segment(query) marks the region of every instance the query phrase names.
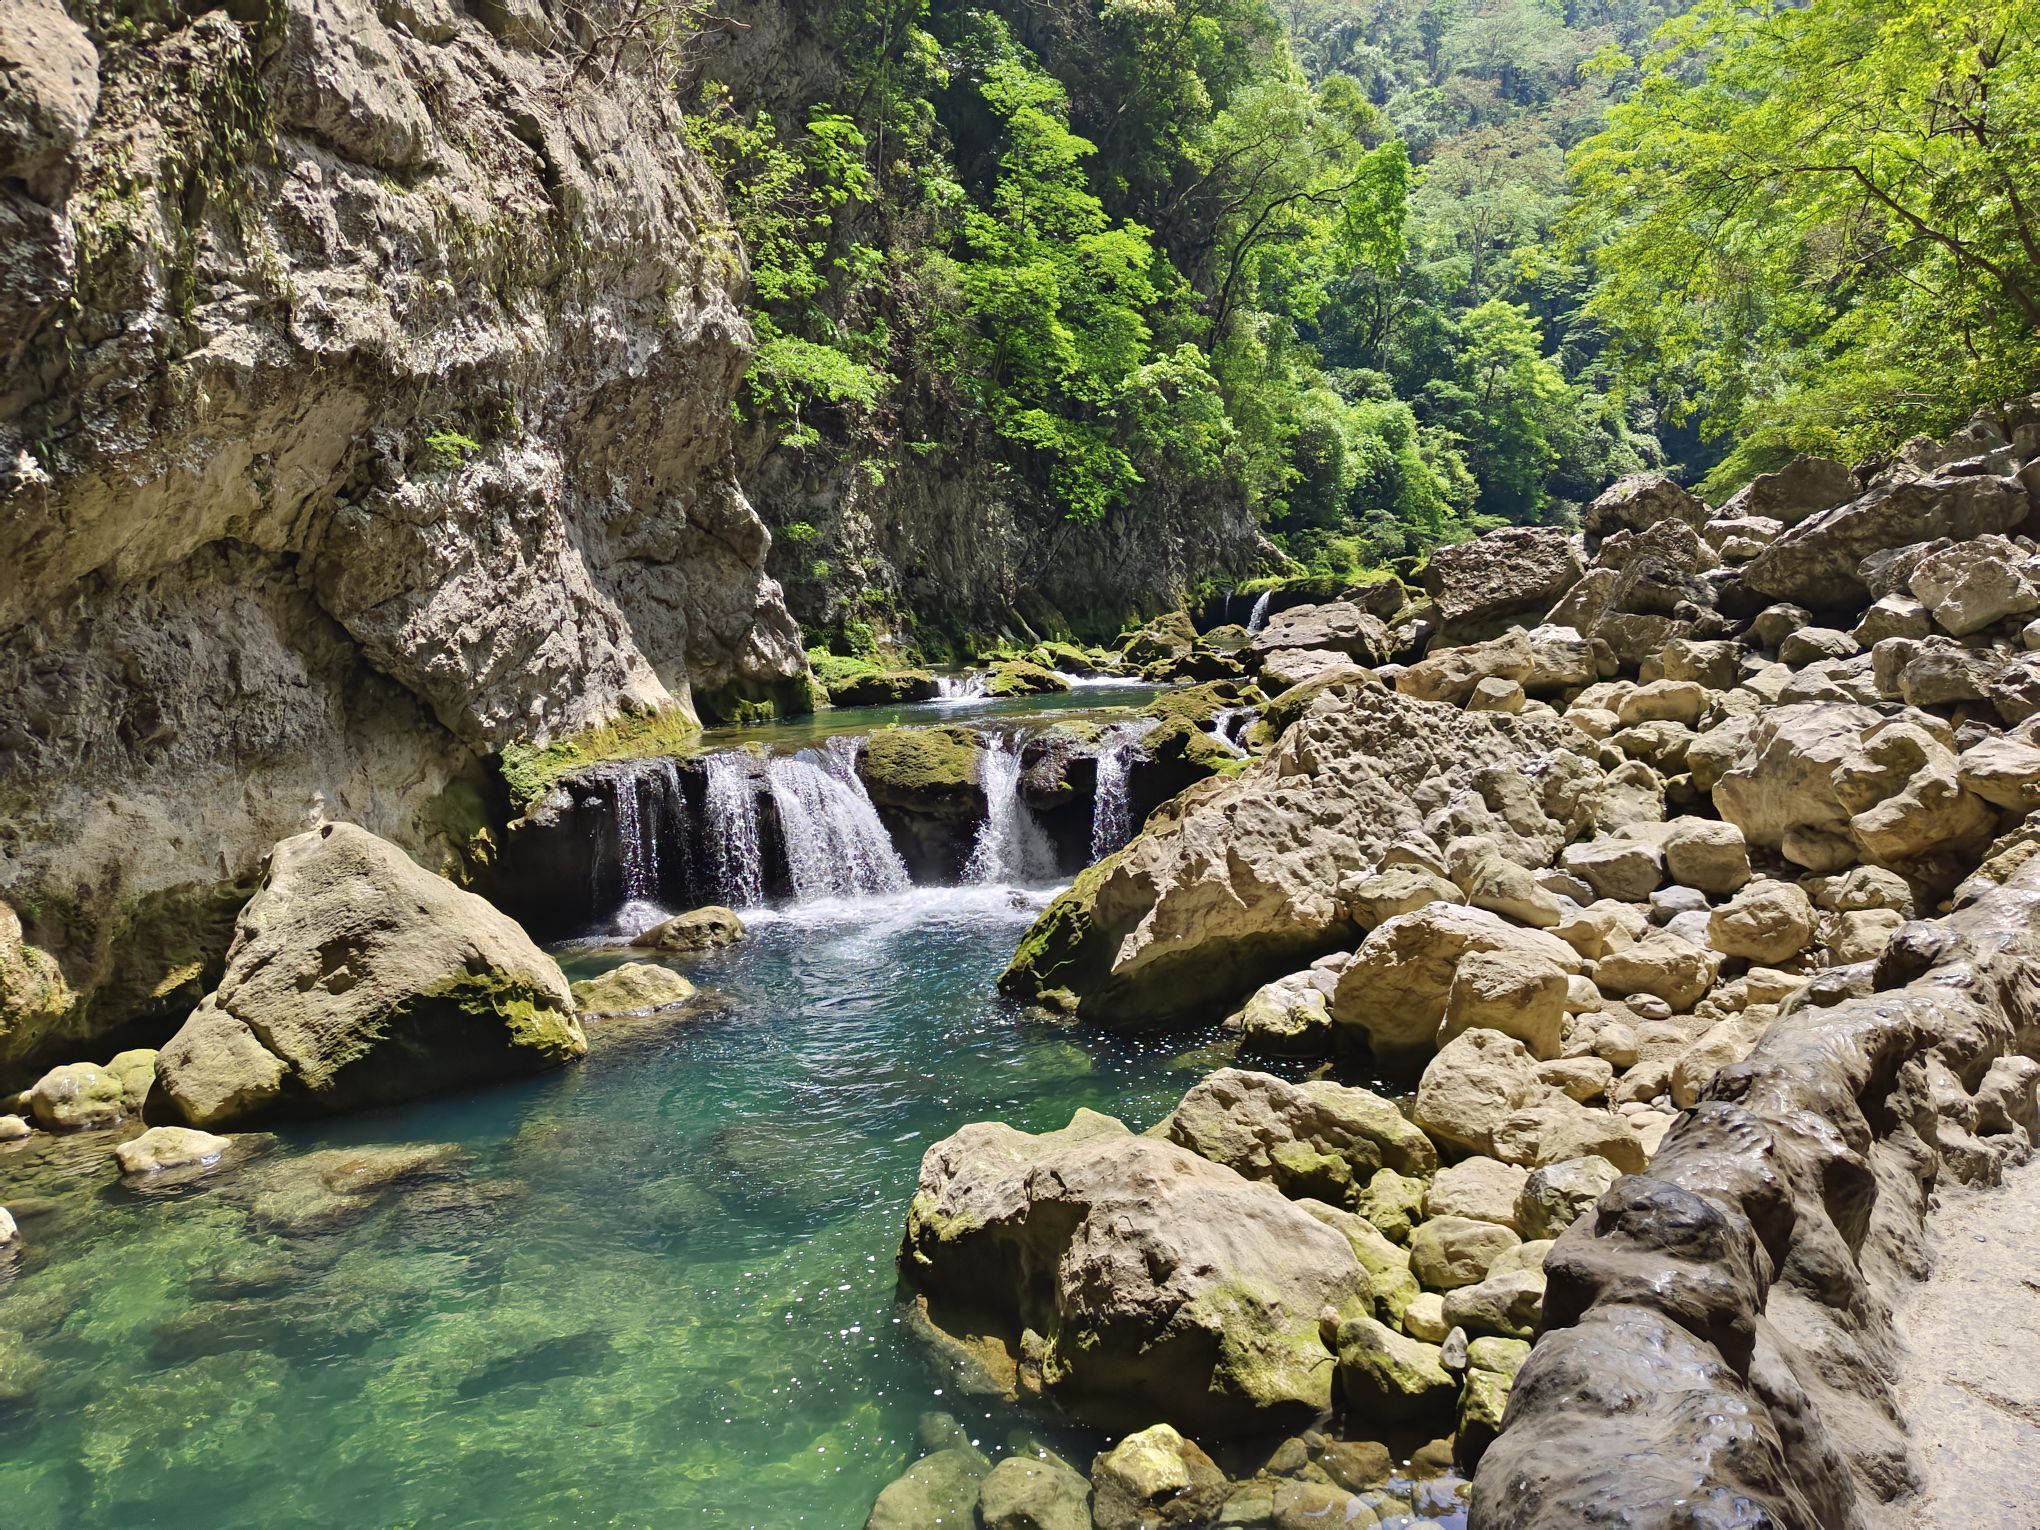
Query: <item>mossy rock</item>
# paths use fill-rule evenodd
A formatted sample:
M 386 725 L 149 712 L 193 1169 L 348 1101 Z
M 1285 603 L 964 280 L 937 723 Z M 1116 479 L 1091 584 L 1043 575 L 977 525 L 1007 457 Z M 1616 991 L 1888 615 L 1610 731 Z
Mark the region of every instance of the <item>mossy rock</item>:
M 930 700 L 938 694 L 937 680 L 930 672 L 918 670 L 874 670 L 864 674 L 844 679 L 827 687 L 830 704 L 839 707 L 854 707 L 909 704 Z
M 1068 680 L 1054 671 L 1026 661 L 1009 661 L 994 666 L 987 679 L 987 694 L 997 697 L 1065 692 L 1070 689 Z
M 1100 651 L 1060 642 L 1048 642 L 1037 646 L 1024 656 L 1027 661 L 1047 669 L 1081 677 L 1090 677 L 1111 672 L 1118 668 L 1116 658 Z
M 1143 665 L 1187 655 L 1197 644 L 1197 635 L 1193 622 L 1186 611 L 1176 610 L 1154 619 L 1127 638 L 1121 646 L 1122 655 L 1131 663 Z
M 504 747 L 498 762 L 502 777 L 511 795 L 513 815 L 525 815 L 561 780 L 597 763 L 682 753 L 700 737 L 699 721 L 678 708 L 618 720 L 539 745 L 513 744 Z
M 1251 647 L 1252 638 L 1244 626 L 1237 624 L 1227 624 L 1213 628 L 1198 639 L 1198 646 L 1210 652 L 1230 655 Z
M 871 734 L 861 759 L 860 771 L 872 800 L 881 807 L 954 816 L 978 816 L 984 812 L 984 794 L 978 780 L 979 756 L 984 745 L 983 737 L 973 730 L 950 727 L 931 728 L 888 728 Z

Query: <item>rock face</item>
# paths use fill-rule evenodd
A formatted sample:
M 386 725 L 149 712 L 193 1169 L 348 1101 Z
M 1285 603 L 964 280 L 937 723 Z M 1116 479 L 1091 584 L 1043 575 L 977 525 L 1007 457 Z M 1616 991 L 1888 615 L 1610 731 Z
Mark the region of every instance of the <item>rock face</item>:
M 2040 866 L 1937 924 L 1913 926 L 1877 966 L 1876 993 L 1824 1008 L 1807 1005 L 1773 1028 L 1748 1058 L 1727 1068 L 1661 1147 L 1647 1175 L 1623 1180 L 1562 1235 L 1549 1257 L 1544 1335 L 1515 1381 L 1506 1427 L 1484 1457 L 1474 1484 L 1473 1522 L 1503 1530 L 1599 1523 L 1668 1525 L 1671 1503 L 1737 1505 L 1720 1523 L 1840 1526 L 1866 1524 L 1876 1505 L 1903 1498 L 1913 1477 L 1890 1389 L 1893 1282 L 1924 1273 L 1923 1217 L 1937 1177 L 1986 1184 L 2029 1151 L 2033 1133 L 2031 1016 L 2040 987 Z
M 1343 878 L 1370 870 L 1392 844 L 1437 830 L 1496 835 L 1504 847 L 1534 847 L 1544 860 L 1574 832 L 1602 772 L 1580 753 L 1582 737 L 1554 721 L 1496 714 L 1471 714 L 1358 682 L 1331 684 L 1314 698 L 1269 754 L 1235 777 L 1202 783 L 1159 810 L 1129 847 L 1084 873 L 1037 921 L 1000 983 L 1006 992 L 1025 999 L 1057 1003 L 1112 1024 L 1161 1020 L 1232 998 L 1356 936 L 1337 891 Z
M 559 86 L 572 48 L 548 7 L 373 6 L 368 0 L 291 0 L 266 10 L 165 10 L 112 35 L 53 0 L 19 0 L 0 36 L 0 352 L 0 785 L 22 850 L 0 874 L 82 999 L 40 1052 L 137 1018 L 173 1019 L 216 981 L 234 915 L 270 842 L 326 817 L 358 820 L 439 867 L 462 868 L 491 813 L 476 755 L 663 708 L 683 719 L 741 696 L 792 698 L 803 686 L 799 637 L 764 566 L 769 538 L 736 484 L 728 410 L 749 346 L 717 189 L 639 60 Z M 24 1056 L 0 1036 L 0 1067 Z
M 901 1276 L 926 1299 L 937 1326 L 1005 1341 L 1016 1351 L 1022 1386 L 1036 1386 L 1072 1412 L 1109 1426 L 1164 1420 L 1185 1429 L 1262 1430 L 1306 1424 L 1330 1403 L 1333 1361 L 1317 1332 L 1322 1310 L 1364 1312 L 1370 1285 L 1347 1240 L 1276 1191 L 1168 1142 L 1133 1135 L 1112 1119 L 1081 1111 L 1067 1128 L 1033 1137 L 998 1123 L 973 1124 L 928 1150 L 900 1252 Z
M 331 1112 L 409 1098 L 456 1086 L 559 1066 L 587 1051 L 572 999 L 557 966 L 507 917 L 409 860 L 400 850 L 355 826 L 335 823 L 276 845 L 263 887 L 243 911 L 220 983 L 158 1056 L 149 1114 L 203 1128 L 240 1123 L 278 1113 Z

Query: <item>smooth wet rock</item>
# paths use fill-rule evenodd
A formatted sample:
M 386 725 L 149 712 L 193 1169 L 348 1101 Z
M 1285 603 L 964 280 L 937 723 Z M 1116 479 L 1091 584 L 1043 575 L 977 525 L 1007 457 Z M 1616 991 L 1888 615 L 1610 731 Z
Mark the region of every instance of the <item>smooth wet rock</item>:
M 655 963 L 629 962 L 618 966 L 594 978 L 572 984 L 571 990 L 582 1018 L 589 1021 L 609 1018 L 642 1016 L 687 1005 L 696 995 L 695 985 L 683 976 Z
M 1242 1055 L 1290 1058 L 1310 1058 L 1330 1055 L 1333 1043 L 1333 1026 L 1329 1011 L 1329 994 L 1335 978 L 1313 969 L 1265 984 L 1248 998 L 1240 1013 Z
M 639 935 L 632 943 L 640 948 L 680 953 L 700 952 L 728 946 L 741 939 L 745 932 L 742 920 L 733 910 L 723 906 L 709 905 L 676 916 Z
M 0 1143 L 17 1141 L 32 1135 L 32 1129 L 27 1121 L 17 1114 L 0 1115 Z
M 982 1530 L 1092 1530 L 1093 1520 L 1089 1510 L 1090 1482 L 1060 1458 L 1015 1455 L 998 1462 L 981 1482 L 977 1506 L 978 1524 Z
M 130 1113 L 128 1090 L 123 1080 L 95 1063 L 78 1063 L 59 1066 L 46 1072 L 29 1091 L 29 1105 L 36 1122 L 49 1131 L 70 1131 L 102 1129 L 116 1125 Z
M 157 1057 L 152 1115 L 160 1104 L 167 1121 L 207 1128 L 282 1113 L 322 1113 L 393 1102 L 454 1087 L 557 1067 L 587 1051 L 571 995 L 558 968 L 509 917 L 417 865 L 395 847 L 350 824 L 329 824 L 276 845 L 263 886 L 242 912 L 222 980 Z
M 972 1530 L 980 1484 L 991 1469 L 986 1457 L 972 1446 L 959 1445 L 925 1456 L 880 1492 L 864 1525 L 867 1530 Z
M 1091 1474 L 1092 1512 L 1099 1530 L 1151 1530 L 1162 1524 L 1189 1526 L 1214 1513 L 1225 1496 L 1227 1483 L 1223 1473 L 1200 1447 L 1167 1424 L 1158 1424 L 1129 1435 L 1094 1460 Z
M 230 1152 L 234 1145 L 232 1138 L 188 1128 L 156 1126 L 115 1147 L 114 1155 L 124 1176 L 141 1177 L 167 1171 L 193 1169 L 216 1164 Z

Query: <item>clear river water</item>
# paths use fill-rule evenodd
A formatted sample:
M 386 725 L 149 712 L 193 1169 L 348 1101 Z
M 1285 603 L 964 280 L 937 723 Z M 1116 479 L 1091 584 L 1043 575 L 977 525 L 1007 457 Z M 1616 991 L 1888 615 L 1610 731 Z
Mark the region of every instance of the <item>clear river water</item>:
M 556 1076 L 285 1131 L 245 1168 L 144 1194 L 117 1180 L 105 1136 L 34 1139 L 0 1153 L 0 1200 L 20 1217 L 23 1239 L 0 1277 L 0 1523 L 12 1530 L 272 1526 L 859 1526 L 878 1489 L 918 1456 L 917 1423 L 928 1409 L 948 1409 L 996 1456 L 1014 1428 L 1055 1428 L 946 1394 L 895 1318 L 893 1256 L 922 1151 L 962 1123 L 993 1116 L 1041 1130 L 1087 1105 L 1148 1126 L 1207 1068 L 1209 1035 L 1142 1041 L 1067 1029 L 1001 1000 L 993 980 L 1047 892 L 994 884 L 759 909 L 737 948 L 678 965 L 717 998 L 704 1014 L 591 1026 L 591 1057 Z M 375 1195 L 374 1172 L 344 1165 L 319 1180 L 315 1151 L 447 1143 L 421 1180 Z M 561 953 L 571 976 L 582 977 L 623 956 L 582 948 Z M 1071 1458 L 1084 1465 L 1096 1441 L 1063 1434 Z

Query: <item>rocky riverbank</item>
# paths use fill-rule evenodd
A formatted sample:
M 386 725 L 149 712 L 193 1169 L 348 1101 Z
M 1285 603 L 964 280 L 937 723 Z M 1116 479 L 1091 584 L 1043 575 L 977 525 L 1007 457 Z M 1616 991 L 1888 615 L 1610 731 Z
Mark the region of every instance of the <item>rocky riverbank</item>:
M 1094 1117 L 1036 1136 L 979 1123 L 929 1150 L 899 1256 L 905 1297 L 947 1364 L 1010 1396 L 1048 1398 L 1117 1432 L 1168 1425 L 1208 1448 L 1283 1437 L 1281 1481 L 1312 1486 L 1333 1516 L 1381 1511 L 1323 1463 L 1326 1443 L 1428 1439 L 1477 1477 L 1474 1525 L 1681 1524 L 1679 1502 L 1760 1503 L 1774 1524 L 1856 1524 L 1913 1490 L 1906 1427 L 1888 1388 L 1893 1290 L 1929 1272 L 1931 1190 L 1941 1177 L 1984 1183 L 2029 1151 L 2039 1067 L 2031 1056 L 2032 808 L 2040 804 L 2040 403 L 2021 403 L 1861 469 L 1800 461 L 1713 509 L 1664 479 L 1625 479 L 1589 508 L 1582 534 L 1519 528 L 1436 554 L 1417 589 L 1277 612 L 1247 651 L 1268 703 L 1253 764 L 1185 791 L 1049 907 L 1017 952 L 1003 986 L 1088 1024 L 1146 1028 L 1232 1015 L 1240 1052 L 1322 1069 L 1302 1086 L 1251 1070 L 1216 1073 L 1144 1133 Z M 1107 1452 L 1089 1476 L 1097 1524 L 1290 1523 L 1260 1468 L 1204 1476 L 1175 1449 L 1130 1510 Z

